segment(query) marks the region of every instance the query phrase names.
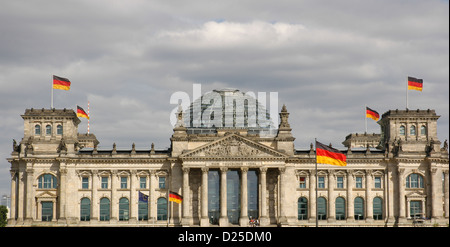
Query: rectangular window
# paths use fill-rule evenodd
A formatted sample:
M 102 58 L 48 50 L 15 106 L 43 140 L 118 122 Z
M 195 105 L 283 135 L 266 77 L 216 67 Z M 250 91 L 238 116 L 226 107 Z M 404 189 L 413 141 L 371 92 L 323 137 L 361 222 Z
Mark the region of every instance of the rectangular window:
M 127 177 L 121 177 L 121 189 L 127 189 Z
M 108 189 L 108 177 L 102 177 L 101 180 L 101 188 L 104 189 Z
M 42 212 L 41 210 L 42 217 L 42 221 L 51 221 L 53 217 L 53 202 L 42 202 Z
M 375 185 L 374 183 L 375 187 L 376 188 L 381 188 L 381 177 L 377 176 L 375 178 Z
M 362 181 L 362 177 L 356 177 L 356 188 L 363 188 L 362 185 L 363 184 Z
M 344 188 L 344 178 L 342 176 L 338 176 L 340 177 L 337 177 L 337 188 Z
M 159 188 L 161 189 L 165 189 L 166 187 L 166 178 L 164 177 L 159 177 Z
M 146 177 L 140 177 L 140 187 L 141 189 L 145 189 L 147 187 L 146 184 Z
M 318 178 L 318 188 L 325 188 L 325 177 L 321 176 L 319 177 Z
M 306 188 L 306 177 L 300 177 L 300 188 Z
M 89 189 L 89 178 L 87 177 L 82 177 L 82 189 Z

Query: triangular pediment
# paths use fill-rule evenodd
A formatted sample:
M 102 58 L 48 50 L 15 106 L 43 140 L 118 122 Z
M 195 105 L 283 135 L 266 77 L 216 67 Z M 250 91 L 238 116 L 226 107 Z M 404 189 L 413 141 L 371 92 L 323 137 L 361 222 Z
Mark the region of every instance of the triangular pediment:
M 36 195 L 36 198 L 55 198 L 57 197 L 55 193 L 55 192 L 48 191 L 44 191 Z
M 180 158 L 216 158 L 218 157 L 229 158 L 287 158 L 287 155 L 274 149 L 241 136 L 236 134 L 231 134 L 210 143 L 204 145 L 180 155 Z

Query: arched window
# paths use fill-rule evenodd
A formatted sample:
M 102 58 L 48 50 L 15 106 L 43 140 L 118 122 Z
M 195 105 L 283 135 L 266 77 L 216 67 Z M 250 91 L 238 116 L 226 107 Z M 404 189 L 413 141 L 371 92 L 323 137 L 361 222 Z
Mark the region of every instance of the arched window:
M 308 200 L 304 197 L 302 197 L 298 199 L 298 220 L 306 220 L 308 216 Z
M 345 220 L 345 199 L 341 197 L 337 197 L 339 198 L 336 198 L 335 204 L 336 220 Z
M 57 135 L 62 135 L 63 133 L 63 126 L 61 125 L 57 125 Z
M 157 200 L 157 220 L 167 220 L 167 199 L 162 197 Z
M 364 199 L 360 197 L 356 197 L 354 201 L 354 216 L 355 220 L 363 220 L 364 218 Z
M 46 135 L 51 135 L 52 133 L 52 129 L 51 125 L 46 125 Z
M 143 201 L 139 200 L 138 207 L 138 220 L 148 220 L 148 202 Z
M 423 176 L 422 176 L 419 174 L 413 173 L 408 176 L 406 180 L 406 188 L 424 188 Z
M 327 202 L 325 198 L 323 197 L 319 197 L 317 200 L 317 215 L 319 220 L 326 220 L 327 218 Z
M 109 221 L 110 219 L 110 200 L 107 198 L 102 198 L 100 201 L 100 221 Z
M 80 210 L 80 221 L 90 221 L 90 205 L 91 207 L 90 199 L 88 198 L 83 198 L 81 199 Z
M 373 216 L 374 220 L 381 220 L 383 219 L 382 210 L 382 199 L 379 197 L 375 197 L 373 200 Z
M 402 127 L 401 125 L 399 131 L 401 136 L 405 136 L 405 126 L 402 125 Z
M 119 221 L 128 221 L 129 219 L 129 201 L 128 199 L 123 197 L 119 201 Z
M 421 126 L 420 133 L 423 137 L 424 136 L 426 135 L 426 126 Z
M 38 188 L 41 189 L 56 189 L 57 187 L 57 181 L 56 177 L 51 174 L 42 174 L 38 179 Z
M 36 126 L 35 124 L 35 135 L 41 135 L 41 127 L 38 123 Z
M 410 135 L 416 135 L 416 128 L 413 124 L 410 128 Z

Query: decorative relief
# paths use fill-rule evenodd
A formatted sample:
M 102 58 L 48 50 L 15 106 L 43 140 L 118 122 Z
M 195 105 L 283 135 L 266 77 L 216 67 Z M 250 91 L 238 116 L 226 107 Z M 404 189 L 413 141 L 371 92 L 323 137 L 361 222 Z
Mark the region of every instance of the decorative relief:
M 193 150 L 181 155 L 182 158 L 187 157 L 262 157 L 260 158 L 269 157 L 278 157 L 282 158 L 287 157 L 286 155 L 277 151 L 273 149 L 246 139 L 234 134 L 230 134 L 224 138 Z
M 212 146 L 208 149 L 204 150 L 204 154 L 210 156 L 255 156 L 260 155 L 261 151 L 257 149 L 246 144 L 242 141 L 231 138 L 233 139 L 228 139 L 222 142 L 217 145 Z

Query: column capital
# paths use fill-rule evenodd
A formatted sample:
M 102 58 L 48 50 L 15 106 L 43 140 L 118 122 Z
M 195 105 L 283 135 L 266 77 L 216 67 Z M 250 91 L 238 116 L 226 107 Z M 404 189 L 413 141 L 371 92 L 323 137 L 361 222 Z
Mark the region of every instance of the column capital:
M 190 170 L 191 169 L 187 167 L 183 167 L 182 169 L 184 174 L 188 174 Z
M 228 168 L 226 167 L 222 167 L 221 166 L 220 171 L 223 173 L 228 171 Z
M 202 167 L 201 169 L 202 173 L 208 173 L 209 171 L 209 167 Z
M 241 167 L 241 172 L 246 174 L 248 172 L 249 168 L 247 167 Z
M 261 173 L 267 173 L 268 168 L 266 167 L 260 167 L 259 169 Z

